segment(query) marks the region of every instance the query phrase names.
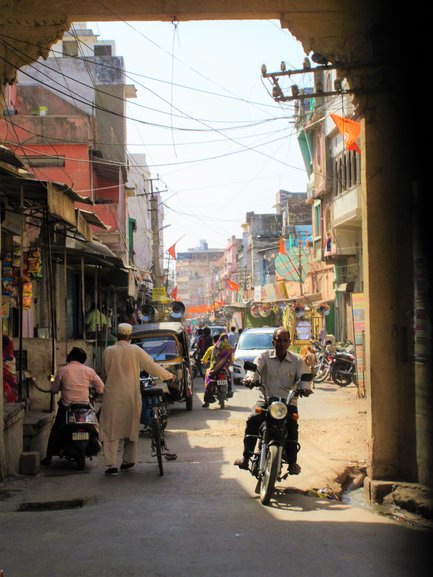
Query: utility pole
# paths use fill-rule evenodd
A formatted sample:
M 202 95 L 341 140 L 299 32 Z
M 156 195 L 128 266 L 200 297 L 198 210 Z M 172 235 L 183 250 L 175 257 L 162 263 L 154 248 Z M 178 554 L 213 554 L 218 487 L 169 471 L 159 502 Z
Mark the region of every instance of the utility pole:
M 159 180 L 159 178 L 150 178 L 143 181 L 150 183 L 150 208 L 151 216 L 152 238 L 152 244 L 154 283 L 154 288 L 163 288 L 160 259 L 160 245 L 159 232 L 160 228 L 159 223 L 158 198 L 154 192 L 153 183 L 154 180 Z
M 301 235 L 299 230 L 297 235 L 298 239 L 298 250 L 299 270 L 299 275 L 300 291 L 300 295 L 303 296 L 303 276 L 302 263 L 301 242 Z

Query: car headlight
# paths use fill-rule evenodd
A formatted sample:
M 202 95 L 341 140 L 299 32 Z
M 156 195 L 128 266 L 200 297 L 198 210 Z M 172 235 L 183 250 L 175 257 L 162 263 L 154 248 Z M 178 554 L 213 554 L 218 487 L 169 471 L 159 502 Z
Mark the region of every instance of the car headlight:
M 286 417 L 288 410 L 286 405 L 282 402 L 278 401 L 279 402 L 274 402 L 270 405 L 269 410 L 270 413 L 273 418 L 278 419 L 283 419 Z

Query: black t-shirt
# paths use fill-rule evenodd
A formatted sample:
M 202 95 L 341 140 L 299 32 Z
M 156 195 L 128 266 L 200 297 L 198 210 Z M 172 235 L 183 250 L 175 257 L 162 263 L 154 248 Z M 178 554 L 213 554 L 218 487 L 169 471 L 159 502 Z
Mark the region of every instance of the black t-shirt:
M 214 344 L 212 338 L 209 334 L 209 336 L 204 336 L 199 339 L 198 346 L 198 350 L 200 357 L 201 358 L 204 354 L 208 348 Z

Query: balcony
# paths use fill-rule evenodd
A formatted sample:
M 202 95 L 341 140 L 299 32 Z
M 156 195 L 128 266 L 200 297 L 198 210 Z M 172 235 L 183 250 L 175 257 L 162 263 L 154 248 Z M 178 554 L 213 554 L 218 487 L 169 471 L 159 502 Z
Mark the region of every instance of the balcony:
M 335 198 L 333 204 L 333 224 L 334 228 L 342 226 L 361 227 L 362 209 L 362 201 L 361 188 L 360 186 L 356 186 L 336 197 Z

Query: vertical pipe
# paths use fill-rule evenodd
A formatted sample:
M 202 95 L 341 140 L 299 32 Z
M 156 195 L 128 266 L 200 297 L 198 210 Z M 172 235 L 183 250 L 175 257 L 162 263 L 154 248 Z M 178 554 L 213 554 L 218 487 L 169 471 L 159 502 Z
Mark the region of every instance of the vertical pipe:
M 84 257 L 82 253 L 81 258 L 81 292 L 81 303 L 82 311 L 83 333 L 83 340 L 86 340 L 86 330 L 85 317 L 86 313 L 85 308 L 85 289 L 84 268 Z
M 65 332 L 64 331 L 65 338 L 64 342 L 65 348 L 65 359 L 68 352 L 68 339 L 67 328 L 68 316 L 67 295 L 68 291 L 67 282 L 67 257 L 66 242 L 65 238 L 64 255 L 64 285 L 65 303 L 65 307 L 64 312 L 65 316 L 64 320 Z
M 19 368 L 18 391 L 18 399 L 22 401 L 23 375 L 23 294 L 24 272 L 23 252 L 24 248 L 24 227 L 25 217 L 23 212 L 21 214 L 20 248 L 20 264 L 19 289 L 19 345 L 20 357 Z M 20 210 L 23 211 L 24 203 L 23 199 L 24 195 L 24 190 L 22 185 L 20 188 Z

